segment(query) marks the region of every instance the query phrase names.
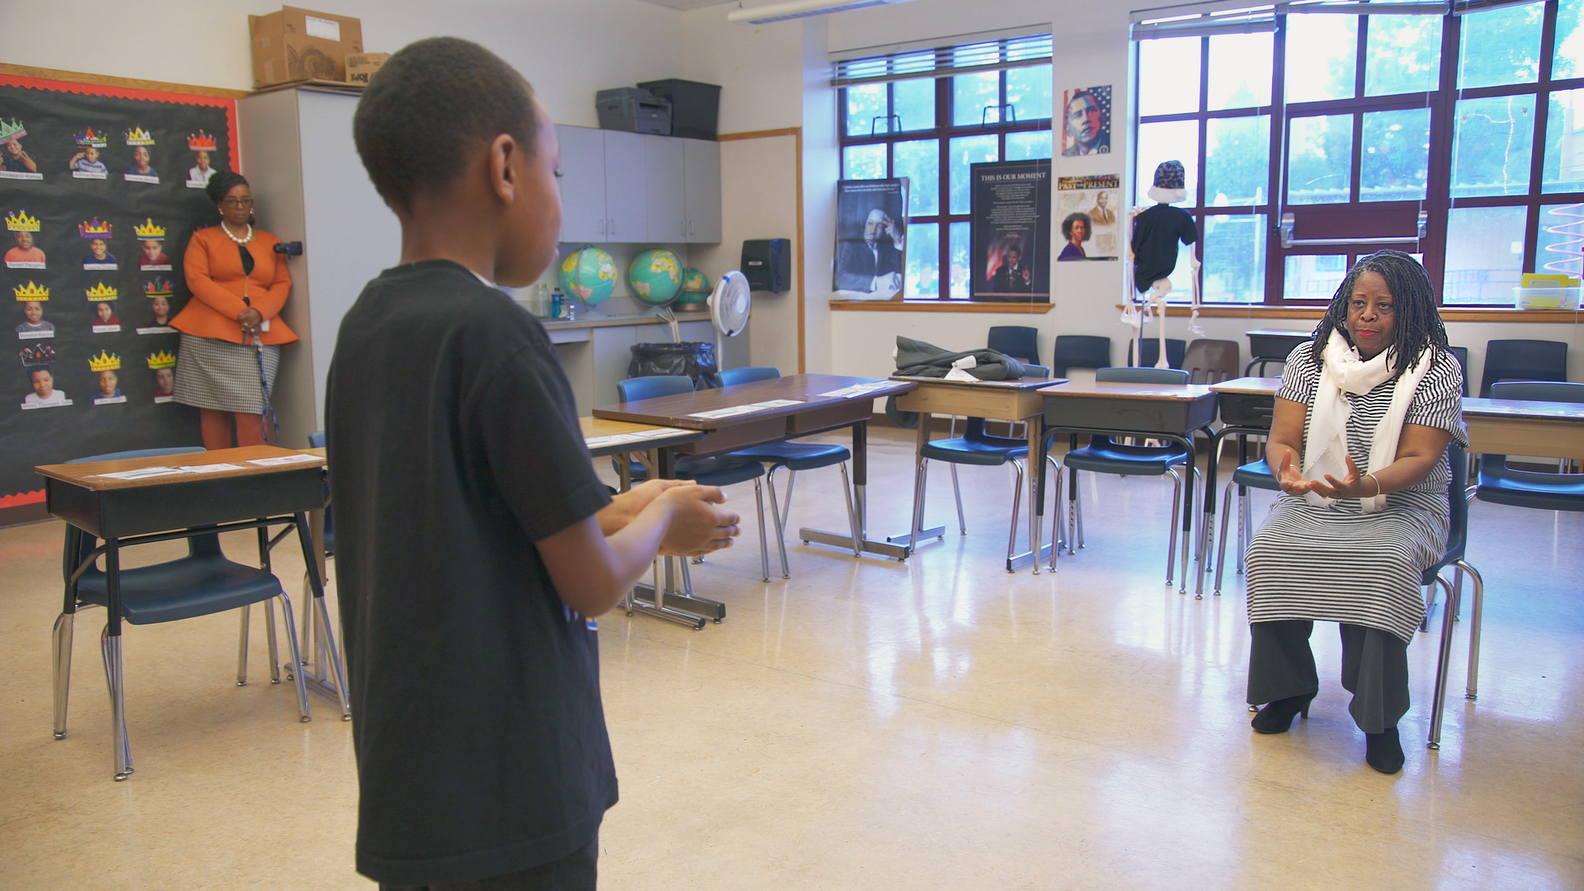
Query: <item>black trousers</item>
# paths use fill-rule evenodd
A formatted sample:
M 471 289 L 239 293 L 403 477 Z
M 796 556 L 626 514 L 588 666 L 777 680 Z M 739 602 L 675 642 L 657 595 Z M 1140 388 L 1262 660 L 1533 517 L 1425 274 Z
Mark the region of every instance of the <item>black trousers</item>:
M 1339 624 L 1342 647 L 1342 686 L 1354 695 L 1348 709 L 1358 727 L 1366 733 L 1380 733 L 1394 727 L 1409 708 L 1407 644 L 1389 632 L 1350 624 Z M 1320 684 L 1309 640 L 1314 622 L 1293 620 L 1252 623 L 1247 701 L 1252 705 L 1316 693 Z
M 380 883 L 380 891 L 595 891 L 597 877 L 598 835 L 587 846 L 561 859 L 542 864 L 520 872 L 460 883 L 420 886 L 394 886 Z

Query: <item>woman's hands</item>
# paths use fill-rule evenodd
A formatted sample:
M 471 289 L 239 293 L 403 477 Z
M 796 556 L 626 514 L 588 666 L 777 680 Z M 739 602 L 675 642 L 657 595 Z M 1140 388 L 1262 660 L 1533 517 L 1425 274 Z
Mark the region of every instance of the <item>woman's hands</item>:
M 246 307 L 236 318 L 241 327 L 244 340 L 252 340 L 263 321 L 261 313 L 253 307 Z
M 1324 475 L 1324 481 L 1305 479 L 1293 461 L 1294 451 L 1288 450 L 1278 466 L 1276 476 L 1284 494 L 1299 495 L 1312 491 L 1319 495 L 1334 499 L 1348 499 L 1372 497 L 1381 493 L 1378 481 L 1371 475 L 1361 474 L 1351 456 L 1345 456 L 1347 472 L 1340 480 L 1329 474 Z

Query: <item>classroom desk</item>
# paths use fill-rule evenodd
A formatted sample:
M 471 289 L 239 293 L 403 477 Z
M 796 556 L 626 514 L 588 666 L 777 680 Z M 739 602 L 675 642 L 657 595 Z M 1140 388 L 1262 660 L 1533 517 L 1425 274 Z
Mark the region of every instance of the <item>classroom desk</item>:
M 1465 397 L 1462 401 L 1464 419 L 1468 428 L 1471 452 L 1523 456 L 1584 460 L 1584 404 Z
M 1026 470 L 1029 503 L 1028 524 L 1029 550 L 1007 559 L 1007 571 L 1014 572 L 1031 562 L 1037 575 L 1044 551 L 1040 541 L 1043 522 L 1044 456 L 1045 430 L 1040 418 L 1045 406 L 1038 390 L 1044 387 L 1066 383 L 1066 379 L 1024 379 L 1009 381 L 961 381 L 911 376 L 895 376 L 893 380 L 910 382 L 916 388 L 897 398 L 898 410 L 920 413 L 917 429 L 916 461 L 922 462 L 922 449 L 931 437 L 931 419 L 934 414 L 957 415 L 1009 422 L 1026 422 L 1030 461 Z M 916 529 L 918 538 L 944 538 L 945 526 Z M 910 521 L 915 528 L 921 526 L 924 518 L 917 513 L 917 496 L 915 492 L 915 510 Z M 901 543 L 914 539 L 912 530 L 906 534 L 889 537 L 890 542 Z
M 1044 420 L 1049 431 L 1169 440 L 1186 448 L 1190 459 L 1189 478 L 1183 484 L 1182 545 L 1182 570 L 1179 593 L 1186 593 L 1188 561 L 1193 548 L 1192 527 L 1194 486 L 1191 474 L 1195 455 L 1192 432 L 1207 429 L 1216 417 L 1217 397 L 1206 385 L 1098 382 L 1072 382 L 1038 391 L 1044 401 Z M 1069 505 L 1076 503 L 1076 481 L 1069 478 Z M 1076 535 L 1070 521 L 1069 535 Z
M 871 540 L 867 534 L 865 493 L 867 480 L 867 424 L 873 413 L 873 399 L 907 392 L 915 386 L 909 382 L 820 374 L 796 374 L 779 378 L 594 408 L 594 418 L 701 431 L 699 440 L 658 448 L 657 476 L 672 477 L 677 455 L 712 455 L 842 428 L 851 428 L 855 524 L 860 534 L 857 551 L 904 559 L 907 550 L 885 541 Z M 798 530 L 802 541 L 855 550 L 852 535 L 805 528 Z M 717 621 L 724 617 L 724 605 L 695 598 L 678 602 L 686 611 L 703 610 L 705 615 Z M 669 591 L 663 601 L 668 608 L 673 602 Z
M 88 561 L 104 556 L 108 605 L 106 633 L 112 694 L 112 719 L 116 780 L 131 774 L 120 674 L 122 619 L 120 607 L 120 548 L 134 544 L 187 537 L 187 530 L 202 526 L 205 533 L 286 525 L 296 528 L 322 633 L 333 652 L 335 645 L 306 514 L 324 506 L 324 460 L 265 466 L 248 463 L 260 459 L 302 457 L 302 452 L 267 445 L 196 453 L 77 464 L 40 465 L 34 469 L 44 478 L 48 513 L 103 541 Z M 199 474 L 185 473 L 126 480 L 107 478 L 102 474 L 165 466 L 196 466 L 237 463 L 238 469 Z M 333 660 L 343 718 L 351 715 L 339 659 Z M 69 593 L 65 613 L 75 613 L 75 600 Z
M 1263 373 L 1266 365 L 1272 363 L 1281 364 L 1299 344 L 1313 340 L 1313 332 L 1284 330 L 1254 329 L 1246 332 L 1250 345 L 1251 358 L 1245 369 L 1245 375 L 1251 374 L 1257 364 Z

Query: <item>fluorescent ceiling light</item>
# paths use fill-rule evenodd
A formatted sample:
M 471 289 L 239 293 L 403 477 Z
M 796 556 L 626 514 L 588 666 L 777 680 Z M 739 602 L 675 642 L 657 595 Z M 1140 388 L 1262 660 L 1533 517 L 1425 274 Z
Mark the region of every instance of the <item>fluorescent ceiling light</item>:
M 735 23 L 752 24 L 762 24 L 906 2 L 910 0 L 789 0 L 756 7 L 734 9 L 728 13 L 728 21 Z

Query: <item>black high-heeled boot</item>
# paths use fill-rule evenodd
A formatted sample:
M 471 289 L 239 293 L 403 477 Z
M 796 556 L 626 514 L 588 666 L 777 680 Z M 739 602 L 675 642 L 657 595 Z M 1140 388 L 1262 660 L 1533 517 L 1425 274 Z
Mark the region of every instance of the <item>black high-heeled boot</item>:
M 1366 733 L 1366 763 L 1377 771 L 1387 775 L 1399 773 L 1404 765 L 1405 757 L 1400 741 L 1397 728 L 1395 726 L 1381 733 Z
M 1295 716 L 1301 714 L 1307 720 L 1310 705 L 1316 694 L 1312 693 L 1306 695 L 1290 697 L 1274 701 L 1265 705 L 1251 721 L 1251 726 L 1256 732 L 1264 734 L 1276 734 L 1288 732 Z

